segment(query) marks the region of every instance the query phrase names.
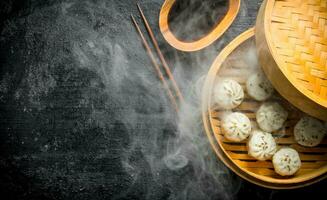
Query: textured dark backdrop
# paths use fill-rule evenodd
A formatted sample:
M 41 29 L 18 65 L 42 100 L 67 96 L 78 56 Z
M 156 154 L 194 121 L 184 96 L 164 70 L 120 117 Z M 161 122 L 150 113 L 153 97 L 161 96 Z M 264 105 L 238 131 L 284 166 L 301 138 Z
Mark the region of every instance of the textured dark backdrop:
M 245 197 L 256 199 L 280 199 L 298 196 L 317 199 L 326 187 L 326 181 L 301 189 L 289 191 L 278 191 L 261 188 L 240 179 L 223 166 L 216 158 L 206 141 L 201 129 L 201 120 L 198 115 L 190 119 L 183 117 L 179 120 L 170 108 L 169 103 L 153 71 L 150 62 L 130 21 L 130 14 L 138 15 L 134 0 L 1 0 L 0 5 L 0 66 L 0 199 L 200 199 L 240 199 Z M 256 14 L 261 2 L 256 0 L 243 0 L 239 15 L 229 30 L 214 44 L 202 51 L 194 53 L 182 53 L 171 48 L 163 39 L 158 29 L 158 14 L 163 0 L 140 1 L 164 52 L 185 95 L 191 103 L 185 109 L 198 114 L 198 99 L 193 97 L 195 80 L 205 74 L 213 60 L 224 46 L 239 34 L 254 25 Z M 222 15 L 218 12 L 202 15 L 206 9 L 225 10 L 226 3 L 222 0 L 199 3 L 193 9 L 200 8 L 199 14 L 195 12 L 190 16 L 176 13 L 172 27 L 178 36 L 187 39 L 197 37 L 211 24 Z M 184 111 L 185 117 L 191 113 Z

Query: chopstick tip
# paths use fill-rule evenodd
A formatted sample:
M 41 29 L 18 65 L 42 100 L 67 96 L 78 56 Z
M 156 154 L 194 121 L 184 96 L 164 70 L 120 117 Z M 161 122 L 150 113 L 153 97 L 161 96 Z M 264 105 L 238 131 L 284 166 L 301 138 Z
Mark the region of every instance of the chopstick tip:
M 137 7 L 139 11 L 141 14 L 142 16 L 143 14 L 143 12 L 141 8 L 139 3 L 137 3 Z
M 131 19 L 134 21 L 135 21 L 135 19 L 133 15 L 134 14 L 130 14 Z

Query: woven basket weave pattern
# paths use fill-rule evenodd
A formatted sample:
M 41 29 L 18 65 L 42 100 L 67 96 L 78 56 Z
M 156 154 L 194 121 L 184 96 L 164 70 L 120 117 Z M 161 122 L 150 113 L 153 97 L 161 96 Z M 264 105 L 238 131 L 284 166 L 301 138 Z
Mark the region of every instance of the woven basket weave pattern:
M 327 0 L 286 0 L 281 1 L 276 0 L 275 3 L 271 18 L 271 23 L 270 25 L 275 53 L 278 55 L 280 63 L 280 68 L 284 74 L 291 82 L 294 86 L 300 89 L 306 96 L 327 108 Z

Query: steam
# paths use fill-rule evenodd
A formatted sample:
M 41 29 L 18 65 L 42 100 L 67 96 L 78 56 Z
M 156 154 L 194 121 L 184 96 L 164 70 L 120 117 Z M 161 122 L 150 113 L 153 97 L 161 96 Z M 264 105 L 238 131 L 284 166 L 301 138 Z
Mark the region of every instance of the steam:
M 131 23 L 128 15 L 131 11 L 120 1 L 71 1 L 50 6 L 44 10 L 38 10 L 27 19 L 27 27 L 31 26 L 41 18 L 50 26 L 44 31 L 44 24 L 39 25 L 45 41 L 52 41 L 46 45 L 46 60 L 53 62 L 50 67 L 62 64 L 68 67 L 77 67 L 63 77 L 67 79 L 74 75 L 74 70 L 84 71 L 94 74 L 95 78 L 90 81 L 90 86 L 82 91 L 79 107 L 92 104 L 92 108 L 87 120 L 80 122 L 88 124 L 94 122 L 103 131 L 105 148 L 111 149 L 113 134 L 121 135 L 126 144 L 119 147 L 119 160 L 124 173 L 128 175 L 129 184 L 118 194 L 113 194 L 112 200 L 131 196 L 141 190 L 143 199 L 153 199 L 161 197 L 168 199 L 233 199 L 241 186 L 241 181 L 219 161 L 211 148 L 203 129 L 201 110 L 201 98 L 202 88 L 205 76 L 214 59 L 225 44 L 241 32 L 237 27 L 232 27 L 216 43 L 205 49 L 191 54 L 174 51 L 171 47 L 162 48 L 180 88 L 187 102 L 181 105 L 178 116 L 174 111 L 161 84 L 158 80 L 151 64 Z M 34 66 L 44 70 L 32 70 L 25 82 L 32 88 L 31 103 L 39 107 L 40 97 L 52 91 L 58 84 L 50 74 L 50 70 L 39 66 Z M 232 59 L 248 58 L 245 62 L 256 64 L 255 51 L 250 51 L 245 55 L 236 55 Z M 103 107 L 97 107 L 96 103 L 90 103 L 92 98 L 103 100 L 99 97 L 95 97 L 93 92 L 99 90 L 104 97 Z M 106 127 L 111 127 L 118 123 L 122 124 L 124 131 L 117 133 L 107 131 Z M 0 84 L 0 93 L 6 93 L 9 80 L 4 79 Z M 193 27 L 194 23 L 200 21 L 201 16 L 192 15 L 192 19 L 187 28 Z M 145 10 L 145 15 L 150 16 L 148 20 L 157 20 L 154 13 L 149 10 Z M 243 2 L 239 21 L 245 20 L 241 16 L 246 16 L 247 10 Z M 31 38 L 40 28 L 36 25 L 35 29 L 27 31 Z M 159 8 L 162 0 L 152 2 Z M 164 44 L 160 35 L 156 29 L 157 38 Z M 211 9 L 203 3 L 200 9 Z M 10 31 L 15 26 L 9 25 L 5 30 Z M 111 111 L 112 107 L 118 110 L 113 116 Z M 50 44 L 55 40 L 56 47 L 52 49 Z M 50 143 L 45 150 L 53 148 Z M 103 152 L 99 157 L 109 155 Z M 69 45 L 61 44 L 69 40 Z M 60 47 L 69 47 L 68 54 L 65 48 Z M 158 22 L 150 21 L 151 25 Z M 148 4 L 142 4 L 145 9 Z M 179 15 L 186 15 L 182 11 Z M 70 60 L 67 65 L 68 55 Z M 82 129 L 85 125 L 77 128 Z M 60 48 L 60 52 L 55 51 Z
M 174 150 L 169 150 L 173 152 L 171 153 L 168 152 L 167 156 L 164 159 L 165 164 L 169 169 L 173 170 L 177 170 L 184 167 L 188 164 L 188 158 L 185 157 L 180 151 L 180 149 L 178 149 L 178 150 L 174 152 Z
M 115 48 L 114 61 L 112 64 L 112 69 L 108 79 L 112 81 L 111 87 L 115 87 L 117 92 L 128 82 L 132 85 L 142 85 L 145 91 L 139 91 L 144 95 L 149 96 L 147 89 L 153 87 L 153 83 L 158 83 L 159 91 L 151 96 L 151 100 L 147 102 L 147 106 L 155 108 L 159 106 L 158 101 L 163 102 L 164 106 L 161 113 L 155 113 L 149 112 L 145 114 L 138 112 L 134 107 L 138 105 L 125 105 L 124 111 L 120 116 L 121 120 L 125 125 L 129 133 L 129 144 L 122 156 L 122 165 L 130 176 L 133 183 L 128 190 L 123 193 L 116 195 L 114 199 L 118 199 L 130 193 L 138 184 L 144 175 L 144 170 L 138 162 L 134 160 L 135 152 L 141 152 L 145 161 L 150 169 L 148 176 L 152 177 L 155 182 L 163 184 L 169 189 L 168 195 L 168 199 L 232 199 L 239 189 L 241 185 L 241 181 L 224 166 L 217 158 L 213 152 L 203 129 L 200 98 L 201 100 L 202 89 L 206 73 L 214 58 L 217 54 L 217 50 L 209 49 L 204 50 L 202 54 L 195 54 L 192 58 L 192 64 L 178 54 L 174 53 L 169 60 L 170 66 L 174 67 L 173 74 L 182 90 L 183 94 L 186 98 L 186 103 L 180 105 L 180 113 L 176 115 L 166 97 L 166 94 L 156 77 L 151 64 L 147 66 L 133 66 L 133 63 L 126 63 L 127 57 L 123 48 L 118 44 L 114 44 Z M 148 133 L 135 132 L 139 127 L 136 126 L 147 121 L 145 124 Z M 145 199 L 149 199 L 153 198 L 152 193 L 157 193 L 149 187 Z M 130 94 L 120 93 L 119 101 L 129 97 Z M 253 51 L 250 50 L 248 58 L 253 62 Z M 161 124 L 152 124 L 153 119 L 160 119 Z M 193 15 L 191 20 L 197 21 L 198 16 Z M 150 70 L 150 74 L 145 75 L 143 70 Z M 134 33 L 136 42 L 139 42 L 138 36 Z M 130 73 L 131 68 L 136 69 L 132 75 Z M 165 131 L 166 128 L 170 129 L 170 133 Z M 144 53 L 138 56 L 146 56 Z M 131 79 L 132 76 L 136 78 Z
M 163 88 L 159 85 L 161 93 L 157 93 L 153 101 L 148 102 L 148 107 L 159 100 L 165 102 L 164 110 L 161 114 L 148 113 L 144 115 L 136 112 L 134 105 L 125 107 L 128 111 L 120 116 L 131 134 L 129 135 L 131 143 L 123 156 L 122 162 L 126 172 L 130 174 L 133 183 L 138 183 L 144 173 L 137 162 L 133 160 L 135 152 L 140 151 L 143 155 L 146 162 L 151 169 L 150 173 L 155 182 L 165 184 L 169 191 L 169 199 L 232 199 L 239 189 L 241 185 L 241 181 L 224 166 L 217 158 L 213 152 L 203 129 L 201 110 L 201 96 L 205 75 L 213 60 L 212 59 L 217 55 L 217 51 L 212 49 L 205 49 L 203 54 L 200 53 L 193 56 L 191 64 L 178 54 L 174 53 L 170 60 L 170 66 L 173 66 L 173 74 L 182 90 L 183 94 L 186 98 L 186 103 L 180 105 L 180 111 L 177 117 L 171 107 L 170 102 L 166 100 L 165 92 Z M 138 69 L 135 75 L 139 77 L 133 80 L 129 80 L 131 84 L 140 84 L 149 87 L 155 82 L 160 82 L 152 78 L 156 76 L 151 67 L 144 66 L 133 66 L 134 69 Z M 151 119 L 160 117 L 162 124 L 156 124 L 146 123 L 150 133 L 138 135 L 134 132 L 137 124 L 141 121 L 151 120 Z M 128 70 L 122 70 L 122 63 L 116 61 L 111 72 L 118 72 L 120 77 L 124 77 L 125 82 L 131 76 L 123 74 L 128 72 Z M 247 56 L 250 62 L 256 62 L 255 51 L 249 51 Z M 169 128 L 173 130 L 173 134 L 167 134 L 162 129 L 164 124 L 168 124 Z M 115 59 L 119 61 L 127 60 L 123 52 L 117 54 Z M 127 194 L 133 189 L 133 185 L 124 193 L 114 196 L 118 199 Z M 152 73 L 147 76 L 140 75 L 144 69 L 150 69 Z M 146 199 L 151 199 L 152 195 L 148 193 L 156 192 L 149 189 Z M 114 85 L 118 88 L 123 86 L 114 81 Z M 129 94 L 122 94 L 126 99 Z M 175 177 L 175 180 L 170 180 L 170 176 Z M 198 16 L 192 16 L 195 20 Z M 159 106 L 156 103 L 153 107 Z M 176 173 L 181 175 L 176 177 Z M 239 55 L 243 58 L 245 55 Z M 134 65 L 130 63 L 127 65 Z

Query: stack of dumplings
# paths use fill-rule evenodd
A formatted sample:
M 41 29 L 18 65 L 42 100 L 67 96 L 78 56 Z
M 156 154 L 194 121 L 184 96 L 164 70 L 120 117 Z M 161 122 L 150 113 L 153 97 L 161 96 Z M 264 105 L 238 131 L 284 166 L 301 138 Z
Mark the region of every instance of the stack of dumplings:
M 225 138 L 234 142 L 240 142 L 248 139 L 247 144 L 248 154 L 259 161 L 272 160 L 273 165 L 276 173 L 282 176 L 290 176 L 295 174 L 301 167 L 301 162 L 299 154 L 296 150 L 288 147 L 278 148 L 275 139 L 271 133 L 282 129 L 288 117 L 288 112 L 282 105 L 275 101 L 268 100 L 274 94 L 274 89 L 269 80 L 265 76 L 261 71 L 250 76 L 247 80 L 245 86 L 248 95 L 255 100 L 262 103 L 256 113 L 256 123 L 258 127 L 254 126 L 246 115 L 240 112 L 230 112 L 230 110 L 238 107 L 242 102 L 244 98 L 244 92 L 242 87 L 237 81 L 230 79 L 223 79 L 219 81 L 214 89 L 214 101 L 219 108 L 227 112 L 222 119 L 222 130 Z M 294 127 L 294 137 L 296 142 L 301 145 L 307 147 L 311 147 L 319 145 L 327 132 L 327 122 L 324 124 L 318 120 L 308 116 L 303 116 Z

